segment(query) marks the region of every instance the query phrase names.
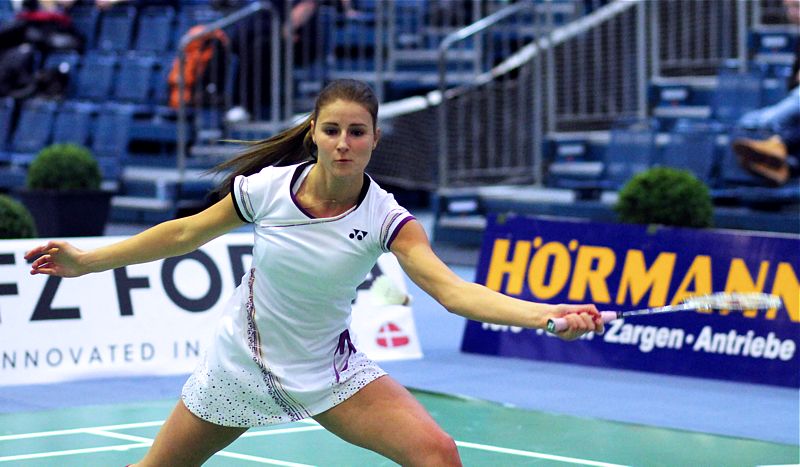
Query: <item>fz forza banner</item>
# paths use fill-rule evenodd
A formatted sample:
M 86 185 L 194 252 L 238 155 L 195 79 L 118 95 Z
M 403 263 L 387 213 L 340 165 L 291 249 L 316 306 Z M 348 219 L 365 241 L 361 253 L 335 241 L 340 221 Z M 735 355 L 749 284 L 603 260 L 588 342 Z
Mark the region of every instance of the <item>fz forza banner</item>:
M 589 334 L 574 342 L 565 342 L 543 331 L 468 321 L 462 344 L 462 351 L 506 356 L 794 387 L 800 387 L 800 360 L 797 355 L 800 342 L 800 285 L 797 278 L 800 265 L 800 235 L 707 230 L 547 220 L 521 216 L 493 216 L 488 220 L 475 281 L 504 294 L 526 300 L 549 303 L 595 303 L 600 310 L 618 311 L 677 304 L 689 296 L 723 292 L 767 292 L 781 297 L 784 307 L 762 311 L 695 311 L 633 317 L 606 323 L 604 335 Z
M 23 257 L 25 251 L 40 244 L 42 240 L 0 240 L 0 386 L 45 383 L 77 379 L 189 373 L 206 350 L 225 304 L 249 267 L 253 246 L 251 234 L 236 233 L 223 236 L 186 255 L 70 279 L 28 275 L 30 267 Z M 418 358 L 422 356 L 402 271 L 395 257 L 384 254 L 360 287 L 353 308 L 352 334 L 357 347 L 375 360 Z M 77 248 L 88 249 L 117 242 L 122 237 L 71 238 Z

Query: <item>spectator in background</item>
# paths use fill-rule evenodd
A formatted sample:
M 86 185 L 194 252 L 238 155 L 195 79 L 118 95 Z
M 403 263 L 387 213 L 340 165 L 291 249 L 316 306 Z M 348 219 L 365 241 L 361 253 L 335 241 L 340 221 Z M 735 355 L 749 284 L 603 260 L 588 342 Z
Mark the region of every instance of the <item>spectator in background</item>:
M 240 71 L 241 75 L 237 81 L 238 88 L 234 92 L 234 108 L 226 114 L 226 119 L 230 122 L 267 119 L 270 114 L 271 104 L 274 98 L 270 94 L 273 68 L 283 63 L 286 50 L 285 41 L 290 41 L 294 69 L 302 69 L 313 66 L 318 63 L 323 52 L 318 25 L 318 18 L 323 1 L 319 0 L 279 0 L 271 3 L 281 23 L 280 38 L 280 64 L 273 63 L 269 58 L 271 47 L 270 21 L 268 16 L 252 17 L 238 24 L 236 30 L 231 33 L 232 51 L 242 61 Z M 254 0 L 212 0 L 211 5 L 216 9 L 226 12 L 231 12 L 244 7 Z M 351 20 L 361 17 L 363 13 L 355 9 L 353 0 L 339 0 L 328 4 L 337 6 L 346 19 Z M 258 75 L 255 74 L 256 67 L 260 68 Z
M 762 140 L 746 138 L 740 138 L 733 141 L 732 147 L 741 166 L 750 172 L 764 178 L 775 186 L 785 185 L 792 176 L 797 176 L 800 171 L 800 42 L 798 48 L 788 86 L 790 90 L 784 99 L 773 105 L 746 113 L 742 116 L 737 124 L 739 128 L 747 130 L 759 130 L 771 133 L 768 138 Z M 783 0 L 790 23 L 800 25 L 800 0 Z
M 32 97 L 47 89 L 48 97 L 56 97 L 66 89 L 67 76 L 60 72 L 50 72 L 41 68 L 41 58 L 53 52 L 82 51 L 84 46 L 84 39 L 80 32 L 72 26 L 72 20 L 64 9 L 72 4 L 75 0 L 26 0 L 14 5 L 20 8 L 12 20 L 0 26 L 0 97 L 7 96 L 19 99 Z

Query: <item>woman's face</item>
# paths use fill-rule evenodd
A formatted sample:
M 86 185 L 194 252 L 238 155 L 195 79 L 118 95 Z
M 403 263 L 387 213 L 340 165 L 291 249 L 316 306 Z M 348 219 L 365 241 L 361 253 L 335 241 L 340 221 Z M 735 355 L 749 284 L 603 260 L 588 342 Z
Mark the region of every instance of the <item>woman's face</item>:
M 375 130 L 373 119 L 368 110 L 358 103 L 339 99 L 321 108 L 317 117 L 311 124 L 312 138 L 317 147 L 317 163 L 321 164 L 333 174 L 339 176 L 360 176 L 366 168 L 380 135 L 380 130 Z

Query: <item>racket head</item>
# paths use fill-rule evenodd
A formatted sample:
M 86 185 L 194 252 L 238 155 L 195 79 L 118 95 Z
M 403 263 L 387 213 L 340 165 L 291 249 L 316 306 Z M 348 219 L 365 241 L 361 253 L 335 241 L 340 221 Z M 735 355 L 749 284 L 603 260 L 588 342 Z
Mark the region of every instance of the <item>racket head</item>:
M 716 310 L 764 310 L 782 307 L 782 301 L 780 297 L 772 294 L 751 292 L 739 292 L 727 293 L 722 292 L 713 294 L 689 297 L 682 302 L 697 309 Z

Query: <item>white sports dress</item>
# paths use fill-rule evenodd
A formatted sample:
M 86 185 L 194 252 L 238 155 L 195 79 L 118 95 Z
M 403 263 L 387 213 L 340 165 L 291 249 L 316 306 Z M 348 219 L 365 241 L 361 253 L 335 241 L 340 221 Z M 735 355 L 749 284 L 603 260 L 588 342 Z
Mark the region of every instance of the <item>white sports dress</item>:
M 385 374 L 381 368 L 356 349 L 350 336 L 351 305 L 357 294 L 357 289 L 382 253 L 387 252 L 399 229 L 414 217 L 367 176 L 357 205 L 340 216 L 316 219 L 298 204 L 295 194 L 314 164 L 309 162 L 286 167 L 268 167 L 253 175 L 235 177 L 231 189 L 236 210 L 243 220 L 254 224 L 255 237 L 252 266 L 230 301 L 216 331 L 212 347 L 187 381 L 182 392 L 182 399 L 189 410 L 199 417 L 219 425 L 244 427 L 261 426 L 295 421 L 321 413 L 347 399 L 371 381 Z

